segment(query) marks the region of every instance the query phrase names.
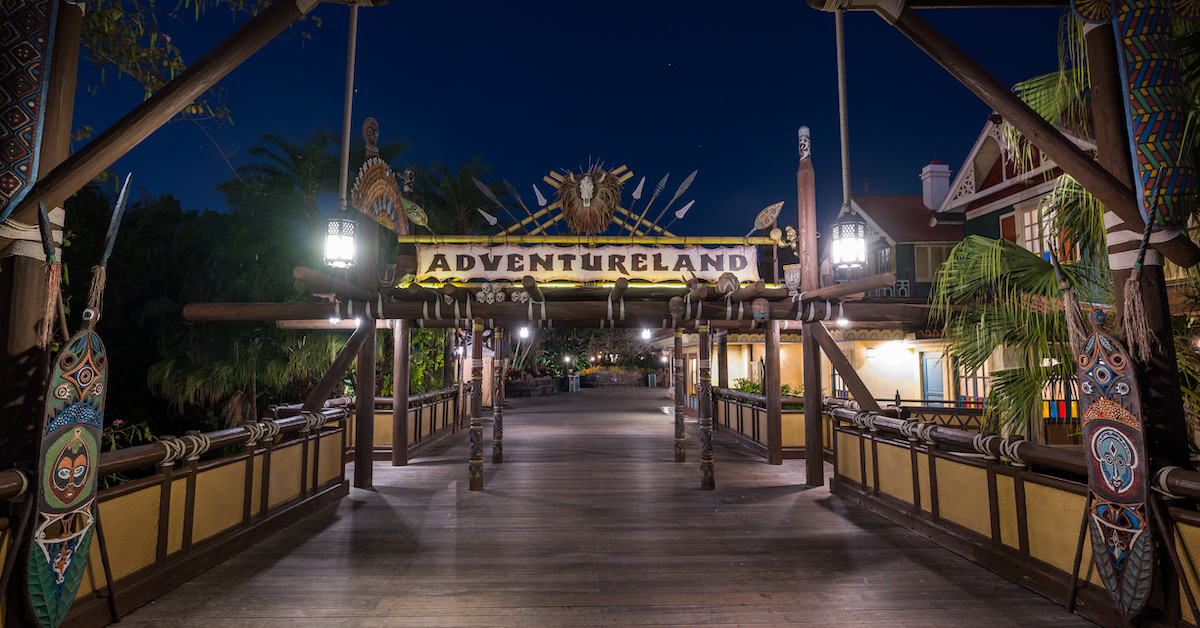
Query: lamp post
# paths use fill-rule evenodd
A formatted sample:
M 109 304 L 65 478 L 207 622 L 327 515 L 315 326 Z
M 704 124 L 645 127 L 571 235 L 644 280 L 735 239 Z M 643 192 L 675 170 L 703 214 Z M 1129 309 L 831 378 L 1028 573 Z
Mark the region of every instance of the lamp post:
M 832 225 L 831 232 L 831 263 L 838 269 L 851 269 L 863 267 L 866 263 L 867 243 L 866 222 L 851 209 L 847 209 Z

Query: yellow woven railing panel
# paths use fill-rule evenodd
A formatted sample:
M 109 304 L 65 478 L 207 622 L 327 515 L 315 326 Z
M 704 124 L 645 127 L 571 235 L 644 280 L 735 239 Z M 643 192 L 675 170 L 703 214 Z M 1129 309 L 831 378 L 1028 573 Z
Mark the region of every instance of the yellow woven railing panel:
M 193 543 L 205 539 L 242 522 L 245 492 L 246 467 L 243 461 L 216 467 L 202 472 L 197 476 L 195 509 L 193 527 Z
M 335 478 L 340 477 L 343 472 L 340 451 L 342 436 L 341 432 L 321 437 L 319 441 L 320 445 L 320 468 L 318 478 L 319 482 L 323 484 Z
M 938 458 L 936 464 L 940 516 L 982 535 L 990 537 L 991 531 L 989 508 L 989 495 L 985 470 L 965 464 Z
M 374 446 L 391 446 L 393 443 L 393 431 L 392 412 L 382 413 L 377 411 L 374 415 Z
M 859 440 L 856 436 L 843 432 L 836 433 L 837 440 L 837 473 L 857 482 L 861 482 L 860 471 Z
M 1179 522 L 1176 526 L 1176 547 L 1188 582 L 1194 595 L 1200 592 L 1200 580 L 1197 576 L 1197 568 L 1200 564 L 1200 528 Z M 1183 619 L 1194 625 L 1198 623 L 1192 612 L 1181 584 L 1179 595 L 1181 602 Z
M 1069 574 L 1072 569 L 1085 502 L 1085 496 L 1054 488 L 1028 482 L 1025 486 L 1030 552 L 1031 557 L 1047 563 Z M 1086 574 L 1086 580 L 1098 586 L 1103 586 L 1092 565 L 1090 539 L 1085 537 L 1081 568 L 1081 575 Z
M 758 437 L 756 440 L 765 444 L 767 440 L 767 420 L 765 411 L 759 411 L 756 407 L 752 411 L 753 420 L 757 425 L 757 431 Z M 748 422 L 745 427 L 751 427 Z M 754 434 L 752 430 L 748 435 Z
M 262 486 L 262 478 L 265 455 L 257 455 L 254 457 L 253 476 L 251 487 L 251 515 L 257 515 L 261 510 Z
M 918 479 L 920 487 L 921 503 L 922 510 L 932 513 L 932 498 L 929 469 L 928 454 L 918 452 L 916 459 L 917 459 Z
M 269 485 L 268 507 L 272 507 L 281 502 L 298 495 L 300 491 L 301 458 L 302 448 L 297 444 L 272 451 Z
M 804 416 L 802 412 L 784 412 L 781 417 L 782 425 L 782 442 L 784 447 L 801 447 L 805 446 Z
M 168 532 L 167 553 L 171 554 L 181 550 L 183 546 L 184 517 L 187 495 L 187 483 L 186 479 L 173 480 L 171 487 Z
M 880 442 L 877 449 L 879 468 L 879 491 L 913 504 L 913 496 L 911 454 L 907 448 L 887 444 Z
M 154 563 L 156 559 L 159 505 L 161 489 L 156 485 L 100 503 L 100 514 L 105 533 L 110 565 L 115 579 L 120 579 Z M 93 534 L 88 556 L 87 566 L 76 597 L 78 599 L 106 585 L 100 551 L 98 536 Z
M 1016 497 L 1015 486 L 1015 479 L 1005 475 L 997 474 L 996 478 L 1001 542 L 1013 548 L 1019 548 L 1019 536 Z
M 416 438 L 416 425 L 417 411 L 410 411 L 408 414 L 407 431 L 409 442 L 415 442 Z M 432 417 L 426 415 L 424 423 L 422 426 L 422 435 L 429 433 L 431 420 Z

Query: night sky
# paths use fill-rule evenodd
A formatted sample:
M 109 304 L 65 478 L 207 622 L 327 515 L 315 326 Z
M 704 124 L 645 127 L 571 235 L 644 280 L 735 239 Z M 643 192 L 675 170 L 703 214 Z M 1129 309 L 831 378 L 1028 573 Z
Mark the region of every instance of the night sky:
M 811 127 L 821 232 L 841 204 L 834 16 L 811 9 L 802 1 L 739 4 L 680 2 L 394 2 L 361 9 L 352 132 L 358 135 L 365 116 L 379 120 L 382 142 L 406 138 L 413 146 L 393 167 L 442 161 L 453 166 L 478 154 L 530 201 L 534 182 L 550 197 L 542 177 L 552 170 L 578 169 L 599 158 L 610 167 L 625 164 L 637 175 L 627 183 L 624 205 L 641 175 L 648 179 L 640 210 L 660 177 L 670 171 L 665 199 L 693 169 L 700 173 L 675 208 L 695 198 L 691 212 L 671 230 L 696 235 L 745 235 L 762 207 L 783 199 L 782 223 L 796 223 L 796 130 L 803 125 Z M 247 150 L 267 131 L 301 142 L 314 129 L 341 130 L 349 8 L 324 3 L 313 11 L 322 26 L 303 25 L 311 40 L 290 28 L 223 80 L 235 125 L 223 129 L 207 126 L 217 145 L 191 122 L 175 122 L 162 128 L 114 165 L 117 173 L 134 172 L 134 183 L 153 194 L 172 193 L 190 210 L 224 209 L 223 198 L 212 188 L 232 175 L 222 152 L 236 165 L 248 162 Z M 991 110 L 891 26 L 871 12 L 846 14 L 853 193 L 920 194 L 919 170 L 933 159 L 949 164 L 956 174 Z M 1060 9 L 924 10 L 923 15 L 1007 84 L 1056 70 Z M 102 86 L 97 71 L 83 62 L 74 123 L 105 129 L 143 99 L 140 86 L 109 71 Z M 192 62 L 246 20 L 212 11 L 201 18 L 165 22 L 165 29 Z M 323 211 L 333 211 L 336 197 L 321 198 Z

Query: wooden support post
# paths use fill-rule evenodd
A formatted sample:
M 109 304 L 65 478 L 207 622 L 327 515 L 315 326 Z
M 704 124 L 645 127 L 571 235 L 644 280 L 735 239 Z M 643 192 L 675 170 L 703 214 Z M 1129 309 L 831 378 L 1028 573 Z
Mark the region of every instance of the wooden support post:
M 766 439 L 768 464 L 779 465 L 783 464 L 782 437 L 781 370 L 780 357 L 780 325 L 778 320 L 772 320 L 766 328 L 765 367 L 766 374 L 764 386 L 766 399 L 767 427 Z
M 879 413 L 881 409 L 849 361 L 821 323 L 804 324 L 804 328 L 812 327 L 811 333 L 813 337 L 829 359 L 833 367 L 837 371 L 853 398 L 863 410 Z
M 698 409 L 701 432 L 701 453 L 700 457 L 701 485 L 701 490 L 715 490 L 715 484 L 712 443 L 711 372 L 710 361 L 711 343 L 708 323 L 704 322 L 699 327 L 699 380 Z
M 392 466 L 408 465 L 408 411 L 411 377 L 410 366 L 411 322 L 403 319 L 396 319 L 393 328 L 393 402 L 392 423 L 393 437 Z
M 799 127 L 799 161 L 797 173 L 798 217 L 799 232 L 798 237 L 799 255 L 801 267 L 801 291 L 811 291 L 819 288 L 819 262 L 817 258 L 817 234 L 816 215 L 815 174 L 811 158 L 811 139 L 808 127 Z
M 492 463 L 503 463 L 503 387 L 504 383 L 503 362 L 505 340 L 502 328 L 494 328 L 493 333 L 494 372 L 493 399 L 493 417 L 494 421 L 492 445 Z
M 674 331 L 674 343 L 672 360 L 673 368 L 673 382 L 675 398 L 674 445 L 674 460 L 678 463 L 686 461 L 684 420 L 685 414 L 685 395 L 686 379 L 684 375 L 684 362 L 683 355 L 682 328 L 676 327 Z
M 374 410 L 376 367 L 376 327 L 373 320 L 364 319 L 360 326 L 368 331 L 358 354 L 356 386 L 356 428 L 354 486 L 358 488 L 371 488 L 373 484 L 374 426 Z M 359 254 L 358 278 L 357 283 L 361 288 L 370 289 L 377 285 L 378 224 L 373 221 L 363 221 L 358 228 L 359 238 L 357 243 Z
M 482 425 L 482 340 L 483 318 L 474 318 L 472 328 L 472 371 L 471 412 L 469 442 L 469 467 L 468 471 L 469 491 L 479 491 L 483 490 Z
M 728 330 L 721 330 L 716 333 L 718 345 L 717 353 L 718 355 L 718 388 L 729 388 L 728 367 Z
M 823 404 L 821 398 L 821 353 L 813 334 L 812 327 L 821 323 L 807 323 L 802 328 L 802 365 L 804 384 L 805 441 L 806 483 L 810 486 L 824 486 L 823 425 Z
M 323 407 L 329 396 L 340 382 L 370 333 L 368 326 L 360 326 L 353 333 L 312 391 L 301 407 L 303 411 L 313 411 Z
M 1189 458 L 1187 433 L 1165 282 L 1162 266 L 1149 251 L 1140 278 L 1146 320 L 1159 343 L 1149 363 L 1138 369 L 1147 446 L 1153 469 L 1169 465 L 1187 467 Z M 1131 186 L 1133 173 L 1117 50 L 1111 24 L 1099 24 L 1087 31 L 1086 37 L 1099 163 L 1124 184 Z M 1140 230 L 1124 243 L 1116 234 L 1129 229 L 1129 224 L 1118 224 L 1108 229 L 1110 243 L 1108 250 L 1110 257 L 1115 253 L 1137 249 L 1141 236 Z M 1118 321 L 1123 309 L 1123 291 L 1132 269 L 1114 267 L 1112 271 Z
M 39 260 L 18 255 L 0 260 L 0 345 L 0 414 L 5 428 L 0 432 L 0 468 L 12 468 L 18 461 L 35 459 L 40 443 L 42 418 L 39 411 L 44 390 L 45 369 L 49 363 L 48 349 L 39 349 L 37 345 L 46 293 L 46 264 Z M 49 74 L 45 78 L 44 122 L 41 129 L 42 138 L 38 160 L 40 173 L 48 172 L 69 157 L 83 8 L 64 3 L 58 8 Z M 59 208 L 75 189 L 42 197 L 48 209 Z M 26 214 L 13 213 L 12 219 L 28 224 L 37 225 L 36 201 Z M 0 238 L 0 250 L 10 241 Z

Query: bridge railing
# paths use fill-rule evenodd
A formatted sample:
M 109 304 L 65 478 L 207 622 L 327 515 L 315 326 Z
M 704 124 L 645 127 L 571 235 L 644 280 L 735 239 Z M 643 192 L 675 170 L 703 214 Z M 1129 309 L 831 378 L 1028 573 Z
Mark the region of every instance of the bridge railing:
M 466 417 L 463 411 L 470 405 L 459 400 L 460 388 L 457 384 L 450 387 L 409 396 L 408 402 L 407 435 L 408 452 L 410 457 L 464 427 Z M 392 397 L 374 397 L 373 460 L 390 460 L 394 443 Z M 357 417 L 352 416 L 347 419 L 347 443 L 348 455 L 353 459 L 356 431 L 354 427 Z
M 279 413 L 236 428 L 164 438 L 152 443 L 101 453 L 98 472 L 103 476 L 148 466 L 154 471 L 148 476 L 98 492 L 99 513 L 120 609 L 127 613 L 325 504 L 346 495 L 344 422 L 352 410 L 343 405 L 307 413 L 281 406 Z M 98 535 L 94 535 L 86 568 L 75 602 L 63 624 L 99 627 L 110 622 L 107 585 L 102 566 Z M 32 502 L 32 481 L 22 472 L 12 469 L 0 471 L 0 498 L 14 500 L 15 514 Z M 0 521 L 0 554 L 11 556 L 20 516 Z M 0 622 L 14 621 L 7 606 L 0 610 Z
M 1039 445 L 1018 438 L 968 431 L 913 417 L 898 418 L 896 408 L 885 408 L 882 416 L 860 411 L 852 401 L 825 397 L 825 415 L 834 421 L 832 492 L 849 499 L 1105 626 L 1123 626 L 1091 560 L 1091 545 L 1084 527 L 1087 477 L 1084 455 L 1079 449 Z M 1164 509 L 1173 530 L 1173 549 L 1181 559 L 1187 584 L 1197 591 L 1197 568 L 1200 564 L 1200 512 L 1173 505 Z M 1200 498 L 1200 472 L 1176 469 L 1154 482 L 1187 505 Z M 1180 583 L 1167 585 L 1171 607 L 1166 625 L 1195 627 L 1197 620 Z

